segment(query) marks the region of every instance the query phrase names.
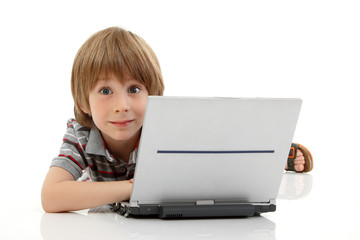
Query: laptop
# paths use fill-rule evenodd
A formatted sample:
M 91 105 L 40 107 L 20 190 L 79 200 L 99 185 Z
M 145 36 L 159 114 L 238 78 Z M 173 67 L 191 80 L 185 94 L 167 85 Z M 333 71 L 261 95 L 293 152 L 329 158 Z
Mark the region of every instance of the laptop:
M 238 98 L 175 97 L 149 96 L 140 140 L 132 193 L 129 201 L 117 203 L 114 209 L 119 213 L 128 216 L 150 216 L 164 218 L 222 217 L 248 217 L 276 210 L 276 199 L 289 152 L 302 103 L 301 99 Z

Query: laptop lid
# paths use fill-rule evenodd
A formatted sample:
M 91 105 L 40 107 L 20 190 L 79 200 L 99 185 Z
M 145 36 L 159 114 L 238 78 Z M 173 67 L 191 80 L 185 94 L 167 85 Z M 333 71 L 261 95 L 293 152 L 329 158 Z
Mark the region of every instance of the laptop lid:
M 149 96 L 140 143 L 132 193 L 129 205 L 148 204 L 179 203 L 188 203 L 213 201 L 220 202 L 266 203 L 276 198 L 292 140 L 301 106 L 301 99 L 226 98 L 163 97 L 159 96 Z

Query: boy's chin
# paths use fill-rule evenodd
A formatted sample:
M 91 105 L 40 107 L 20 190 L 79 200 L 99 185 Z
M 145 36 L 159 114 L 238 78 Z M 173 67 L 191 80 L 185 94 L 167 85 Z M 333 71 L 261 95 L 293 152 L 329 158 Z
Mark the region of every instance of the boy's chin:
M 127 141 L 137 139 L 139 136 L 138 132 L 134 133 L 132 133 L 126 134 L 124 133 L 110 136 L 113 140 L 118 141 Z
M 115 137 L 110 137 L 115 141 L 128 141 L 132 139 L 132 136 L 113 136 Z

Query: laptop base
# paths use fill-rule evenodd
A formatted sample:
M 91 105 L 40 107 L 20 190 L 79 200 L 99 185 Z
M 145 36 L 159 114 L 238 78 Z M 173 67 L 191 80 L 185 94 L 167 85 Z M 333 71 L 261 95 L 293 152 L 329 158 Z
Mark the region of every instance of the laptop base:
M 263 213 L 268 212 L 272 212 L 276 211 L 276 205 L 274 204 L 265 205 L 243 204 L 230 204 L 208 205 L 165 205 L 161 206 L 157 205 L 144 205 L 136 207 L 131 207 L 127 204 L 119 203 L 114 206 L 113 210 L 118 213 L 127 217 L 130 215 L 133 216 L 141 216 L 156 217 L 165 219 L 168 218 L 198 218 L 221 217 L 249 217 Z

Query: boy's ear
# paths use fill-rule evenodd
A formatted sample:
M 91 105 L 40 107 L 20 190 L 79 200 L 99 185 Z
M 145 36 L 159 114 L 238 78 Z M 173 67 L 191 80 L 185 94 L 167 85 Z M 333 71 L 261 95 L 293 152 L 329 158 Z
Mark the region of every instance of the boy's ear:
M 82 111 L 90 116 L 91 116 L 91 112 L 88 108 L 83 106 L 84 105 L 80 105 L 80 108 Z

